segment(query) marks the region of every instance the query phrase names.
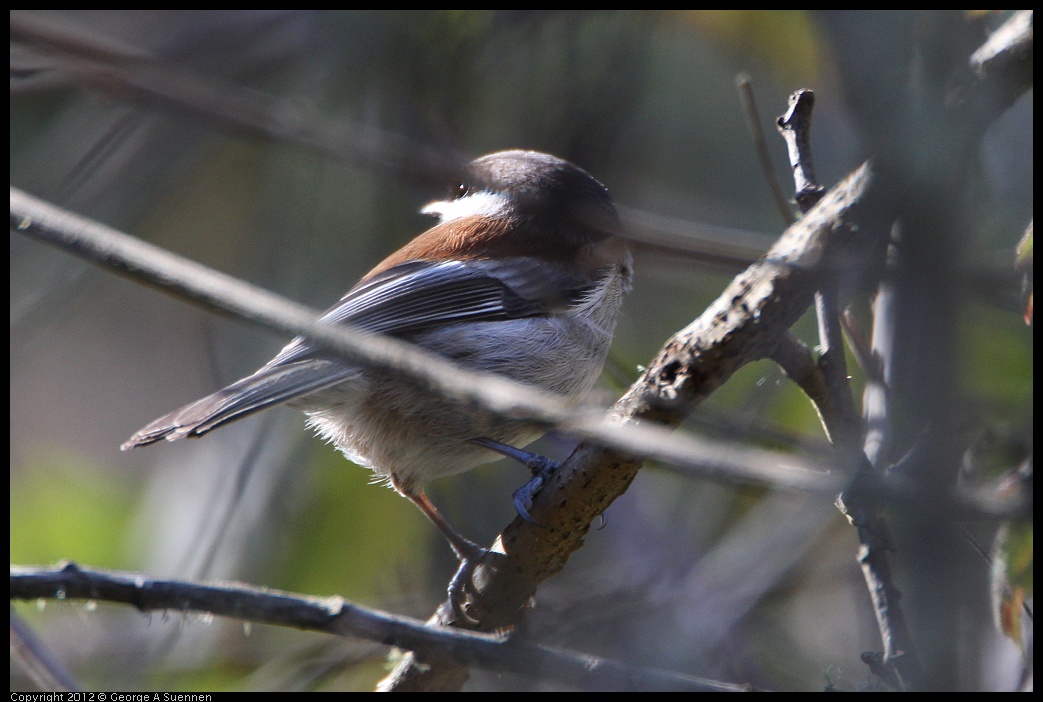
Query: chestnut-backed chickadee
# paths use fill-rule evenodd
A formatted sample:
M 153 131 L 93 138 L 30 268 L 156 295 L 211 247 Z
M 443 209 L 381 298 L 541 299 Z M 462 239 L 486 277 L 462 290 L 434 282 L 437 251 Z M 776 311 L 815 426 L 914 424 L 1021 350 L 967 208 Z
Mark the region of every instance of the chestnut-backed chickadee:
M 439 216 L 440 222 L 385 259 L 359 281 L 320 321 L 333 324 L 342 322 L 405 339 L 467 368 L 496 373 L 578 401 L 593 387 L 605 360 L 622 300 L 631 283 L 631 256 L 619 234 L 619 219 L 606 188 L 582 169 L 560 158 L 532 151 L 513 150 L 489 154 L 470 163 L 453 199 L 428 204 L 421 212 Z M 471 575 L 468 564 L 486 551 L 456 532 L 423 493 L 422 481 L 466 471 L 496 458 L 489 447 L 526 445 L 545 431 L 524 421 L 491 418 L 420 390 L 417 384 L 392 372 L 359 367 L 298 337 L 256 373 L 148 424 L 121 446 L 125 450 L 159 441 L 200 436 L 225 423 L 277 404 L 286 404 L 306 412 L 309 426 L 358 464 L 366 466 L 417 505 L 443 533 L 462 562 L 450 592 Z

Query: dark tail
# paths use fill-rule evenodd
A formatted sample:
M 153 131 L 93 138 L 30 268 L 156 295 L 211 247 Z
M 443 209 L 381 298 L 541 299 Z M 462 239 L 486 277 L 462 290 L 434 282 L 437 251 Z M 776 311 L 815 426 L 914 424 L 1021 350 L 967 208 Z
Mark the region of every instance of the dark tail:
M 224 424 L 273 406 L 278 405 L 345 381 L 358 372 L 357 368 L 331 361 L 314 358 L 284 365 L 269 366 L 213 394 L 198 400 L 155 420 L 137 432 L 120 447 L 122 451 L 164 440 L 172 441 L 187 437 L 198 437 Z

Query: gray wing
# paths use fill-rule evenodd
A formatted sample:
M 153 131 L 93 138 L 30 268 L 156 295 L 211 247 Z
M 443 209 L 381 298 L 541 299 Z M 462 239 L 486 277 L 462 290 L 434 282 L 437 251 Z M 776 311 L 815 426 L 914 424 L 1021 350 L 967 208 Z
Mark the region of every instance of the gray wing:
M 583 287 L 575 277 L 562 268 L 537 259 L 514 258 L 495 261 L 415 261 L 401 264 L 357 285 L 319 318 L 322 323 L 349 323 L 367 331 L 407 338 L 413 333 L 461 321 L 488 321 L 516 319 L 564 309 L 581 299 L 593 286 Z M 281 351 L 266 367 L 281 364 L 312 354 L 315 348 L 303 338 L 297 338 Z
M 465 321 L 490 321 L 514 319 L 562 310 L 582 299 L 590 290 L 563 268 L 540 260 L 519 258 L 496 261 L 416 261 L 400 264 L 358 284 L 320 318 L 321 323 L 346 323 L 374 333 L 383 333 L 409 339 L 412 334 L 435 327 Z M 304 338 L 298 336 L 258 372 L 148 424 L 122 445 L 123 450 L 160 441 L 201 435 L 221 425 L 253 413 L 341 383 L 359 371 L 357 367 L 323 351 Z

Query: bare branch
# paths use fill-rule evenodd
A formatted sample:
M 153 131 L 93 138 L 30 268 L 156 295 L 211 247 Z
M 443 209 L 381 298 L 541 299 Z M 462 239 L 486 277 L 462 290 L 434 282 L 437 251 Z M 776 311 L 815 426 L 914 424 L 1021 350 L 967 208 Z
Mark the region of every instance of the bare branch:
M 858 208 L 872 181 L 869 165 L 863 165 L 832 191 L 805 217 L 788 229 L 763 259 L 735 278 L 713 305 L 687 327 L 672 337 L 629 391 L 610 411 L 620 429 L 657 423 L 674 427 L 743 365 L 773 354 L 779 339 L 811 304 L 821 267 L 832 265 L 844 247 L 859 248 L 861 235 L 853 227 Z M 515 623 L 540 583 L 562 569 L 573 551 L 579 549 L 592 522 L 630 485 L 641 465 L 641 460 L 585 442 L 567 460 L 535 497 L 530 515 L 544 528 L 534 528 L 519 517 L 502 532 L 496 547 L 506 555 L 478 569 L 475 578 L 474 615 L 488 631 Z M 408 655 L 383 684 L 398 689 L 429 689 L 449 677 L 459 682 L 467 671 Z M 430 622 L 458 625 L 447 602 Z
M 811 401 L 819 417 L 828 439 L 835 436 L 837 421 L 830 394 L 821 368 L 815 359 L 811 349 L 801 340 L 788 331 L 781 339 L 771 357 L 782 369 L 789 378 L 801 388 Z
M 416 651 L 438 659 L 449 658 L 467 665 L 526 676 L 535 676 L 575 686 L 633 690 L 750 691 L 752 687 L 628 665 L 590 655 L 533 644 L 520 639 L 426 626 L 421 621 L 355 605 L 338 597 L 314 598 L 234 583 L 217 585 L 154 579 L 139 574 L 87 569 L 68 563 L 55 568 L 11 567 L 10 596 L 16 599 L 52 598 L 93 600 L 129 604 L 143 612 L 157 610 L 209 613 L 258 623 L 271 624 L 358 638 Z
M 847 489 L 838 497 L 837 505 L 856 528 L 860 543 L 858 560 L 869 589 L 884 648 L 882 655 L 863 660 L 876 662 L 870 669 L 897 689 L 908 689 L 922 679 L 922 667 L 915 652 L 903 611 L 899 604 L 901 594 L 893 580 L 887 555 L 890 544 L 888 529 L 877 505 L 858 489 Z M 827 411 L 832 421 L 830 436 L 843 465 L 853 468 L 857 479 L 855 486 L 873 480 L 873 470 L 863 452 L 863 425 L 855 406 L 847 371 L 841 320 L 842 305 L 839 298 L 839 278 L 830 270 L 824 270 L 815 298 L 819 335 L 819 356 L 817 365 L 821 372 L 825 403 L 819 410 L 820 416 Z M 824 191 L 814 172 L 810 139 L 810 127 L 815 95 L 810 90 L 798 90 L 791 96 L 789 110 L 778 119 L 779 130 L 787 144 L 798 204 L 805 213 L 820 200 Z M 809 396 L 817 403 L 823 395 Z
M 825 469 L 810 459 L 720 446 L 701 440 L 686 439 L 654 426 L 622 428 L 606 419 L 602 408 L 588 406 L 572 407 L 562 399 L 493 374 L 461 369 L 443 358 L 399 340 L 354 329 L 346 325 L 319 324 L 314 311 L 105 226 L 56 207 L 13 188 L 11 192 L 11 228 L 19 232 L 58 247 L 134 280 L 146 283 L 194 303 L 290 335 L 302 335 L 360 364 L 392 370 L 415 379 L 422 388 L 459 402 L 469 402 L 498 415 L 534 421 L 617 450 L 670 463 L 679 463 L 710 476 L 760 484 L 780 481 L 790 489 L 823 493 L 839 487 Z M 774 468 L 783 460 L 789 468 L 781 472 Z M 729 465 L 726 456 L 742 456 Z
M 444 359 L 396 339 L 355 330 L 343 325 L 318 324 L 315 311 L 273 294 L 11 188 L 11 230 L 56 246 L 131 279 L 153 286 L 198 305 L 288 335 L 301 335 L 363 365 L 391 369 L 416 380 L 421 388 L 459 402 L 468 402 L 495 414 L 542 423 L 569 434 L 636 458 L 650 458 L 693 475 L 736 483 L 762 485 L 822 495 L 833 495 L 844 486 L 843 476 L 830 473 L 830 465 L 810 457 L 775 452 L 678 434 L 649 422 L 621 424 L 596 406 L 571 407 L 559 398 L 491 374 L 463 371 Z M 750 269 L 748 281 L 729 288 L 721 298 L 735 306 L 729 321 L 737 328 L 749 324 L 761 314 L 778 315 L 778 310 L 757 308 L 767 302 L 773 306 L 782 301 L 766 299 L 756 303 L 743 295 L 760 290 L 758 280 L 771 284 L 772 276 L 787 272 L 789 266 L 814 266 L 814 260 L 802 260 L 800 251 L 786 252 L 797 244 L 783 239 L 771 250 L 791 263 L 769 264 L 772 255 Z M 1017 517 L 1024 514 L 1025 506 L 953 497 L 954 508 L 986 516 Z M 917 499 L 903 485 L 876 484 L 874 494 L 884 499 Z M 757 344 L 742 349 L 743 363 L 756 360 L 762 346 L 778 342 L 759 333 L 750 340 Z M 709 353 L 699 372 L 712 374 L 715 356 Z M 728 331 L 704 316 L 702 323 L 719 332 Z M 647 391 L 638 389 L 627 402 L 639 400 Z M 800 315 L 800 310 L 786 307 L 786 313 Z M 673 404 L 664 397 L 660 404 Z
M 787 144 L 789 159 L 795 183 L 795 199 L 802 212 L 806 212 L 821 198 L 825 191 L 818 182 L 814 171 L 810 145 L 810 134 L 811 114 L 814 104 L 814 94 L 811 90 L 801 89 L 790 95 L 790 105 L 786 113 L 777 119 L 777 127 Z

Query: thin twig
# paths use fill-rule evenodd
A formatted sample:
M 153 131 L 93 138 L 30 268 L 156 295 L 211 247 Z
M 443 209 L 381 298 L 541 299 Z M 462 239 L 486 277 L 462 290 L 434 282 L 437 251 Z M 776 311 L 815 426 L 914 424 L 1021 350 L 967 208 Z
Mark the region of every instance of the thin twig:
M 814 93 L 809 90 L 803 89 L 792 93 L 788 111 L 777 119 L 777 127 L 786 142 L 795 184 L 795 199 L 802 212 L 806 213 L 823 195 L 825 190 L 818 182 L 815 174 L 811 157 L 810 137 L 811 114 L 814 104 Z
M 819 333 L 819 365 L 827 388 L 831 406 L 834 411 L 836 424 L 833 439 L 834 444 L 847 454 L 861 453 L 862 428 L 860 416 L 855 409 L 847 368 L 840 319 L 840 306 L 837 284 L 834 280 L 824 280 L 822 288 L 816 294 L 815 303 Z
M 902 609 L 899 605 L 900 593 L 894 583 L 887 556 L 890 540 L 887 525 L 880 513 L 879 506 L 867 500 L 866 494 L 847 488 L 837 500 L 838 506 L 856 528 L 860 543 L 858 559 L 871 596 L 884 649 L 882 654 L 863 657 L 873 672 L 897 689 L 912 689 L 922 677 L 922 669 L 913 647 Z M 833 270 L 823 270 L 815 301 L 819 335 L 819 367 L 825 388 L 826 406 L 833 421 L 833 430 L 830 436 L 842 465 L 854 470 L 859 484 L 873 481 L 874 473 L 863 452 L 863 425 L 855 406 L 847 371 L 842 329 L 838 279 Z M 824 189 L 817 181 L 813 166 L 810 142 L 810 129 L 814 98 L 812 91 L 798 90 L 790 98 L 789 109 L 777 122 L 780 133 L 786 141 L 796 190 L 795 198 L 802 212 L 807 212 L 823 197 Z
M 760 164 L 772 194 L 773 198 L 786 226 L 791 225 L 795 220 L 790 203 L 785 196 L 775 173 L 770 153 L 768 149 L 752 89 L 752 82 L 748 74 L 740 74 L 736 80 L 736 85 Z
M 828 387 L 820 365 L 816 362 L 812 350 L 800 339 L 790 332 L 781 337 L 777 346 L 772 352 L 771 359 L 780 366 L 787 376 L 802 389 L 811 401 L 818 415 L 827 437 L 832 441 L 835 435 L 837 422 Z

